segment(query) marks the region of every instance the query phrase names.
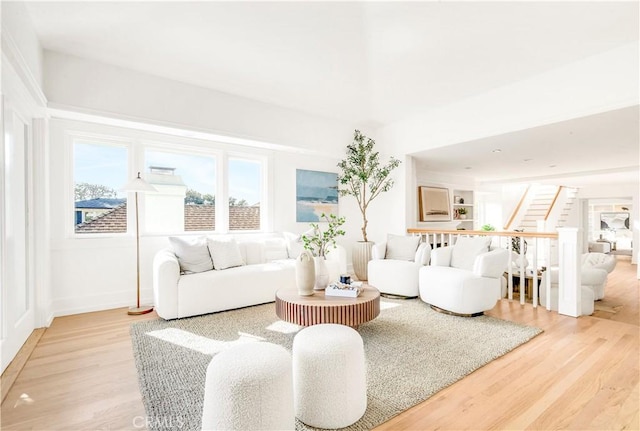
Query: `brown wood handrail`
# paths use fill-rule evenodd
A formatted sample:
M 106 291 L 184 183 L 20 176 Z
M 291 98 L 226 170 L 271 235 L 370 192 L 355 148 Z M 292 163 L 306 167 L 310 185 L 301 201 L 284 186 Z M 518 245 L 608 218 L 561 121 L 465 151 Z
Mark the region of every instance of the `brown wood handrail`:
M 411 228 L 406 230 L 408 234 L 444 234 L 467 235 L 492 236 L 509 237 L 540 238 L 558 238 L 558 232 L 529 232 L 507 231 L 493 231 L 471 230 L 457 230 L 435 229 Z
M 528 193 L 531 186 L 532 185 L 528 185 L 519 202 L 514 210 L 511 215 L 507 223 L 504 227 L 505 231 L 509 229 L 520 209 L 524 201 L 524 200 Z
M 546 222 L 553 208 L 557 201 L 563 187 L 564 186 L 559 186 L 554 197 L 550 206 L 545 215 L 544 220 Z

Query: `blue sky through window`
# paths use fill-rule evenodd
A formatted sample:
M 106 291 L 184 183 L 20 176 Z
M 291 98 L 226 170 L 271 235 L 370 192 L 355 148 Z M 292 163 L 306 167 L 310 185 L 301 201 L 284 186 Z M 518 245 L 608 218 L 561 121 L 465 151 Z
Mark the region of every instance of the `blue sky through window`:
M 129 179 L 127 171 L 127 149 L 123 147 L 82 142 L 77 142 L 74 147 L 74 183 L 81 183 L 100 184 L 116 190 L 118 197 L 126 197 L 125 193 L 120 190 Z M 152 150 L 146 150 L 145 155 L 145 169 L 142 176 L 149 172 L 149 166 L 158 166 L 175 168 L 175 175 L 181 176 L 183 181 L 189 189 L 193 189 L 203 194 L 216 194 L 216 160 L 214 156 L 209 156 L 167 152 Z M 230 158 L 228 174 L 229 182 L 229 195 L 239 200 L 245 199 L 248 204 L 252 205 L 260 202 L 261 187 L 261 163 L 251 160 Z
M 261 180 L 261 164 L 257 161 L 242 159 L 229 159 L 229 195 L 239 200 L 245 199 L 250 206 L 260 202 Z
M 126 197 L 126 193 L 120 190 L 128 180 L 127 169 L 127 149 L 123 147 L 77 142 L 74 147 L 74 180 L 75 184 L 82 183 L 97 184 L 106 186 L 116 191 L 119 198 Z

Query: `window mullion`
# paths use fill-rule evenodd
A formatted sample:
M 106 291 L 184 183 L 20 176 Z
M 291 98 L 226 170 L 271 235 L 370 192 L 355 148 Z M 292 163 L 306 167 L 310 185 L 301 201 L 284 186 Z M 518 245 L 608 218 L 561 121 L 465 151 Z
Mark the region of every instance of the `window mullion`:
M 228 176 L 229 164 L 229 159 L 227 151 L 223 151 L 219 159 L 217 185 L 218 183 L 218 189 L 217 193 L 220 198 L 216 197 L 216 232 L 221 233 L 225 233 L 229 232 L 229 210 L 228 206 L 229 198 L 229 180 Z

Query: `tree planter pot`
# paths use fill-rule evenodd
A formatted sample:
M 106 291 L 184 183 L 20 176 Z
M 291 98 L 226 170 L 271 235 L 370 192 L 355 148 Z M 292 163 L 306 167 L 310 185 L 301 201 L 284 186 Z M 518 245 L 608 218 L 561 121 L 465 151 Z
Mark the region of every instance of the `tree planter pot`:
M 368 269 L 368 263 L 371 259 L 371 253 L 374 242 L 368 241 L 358 241 L 354 246 L 352 250 L 352 260 L 354 272 L 358 280 L 364 281 L 368 280 L 367 267 Z

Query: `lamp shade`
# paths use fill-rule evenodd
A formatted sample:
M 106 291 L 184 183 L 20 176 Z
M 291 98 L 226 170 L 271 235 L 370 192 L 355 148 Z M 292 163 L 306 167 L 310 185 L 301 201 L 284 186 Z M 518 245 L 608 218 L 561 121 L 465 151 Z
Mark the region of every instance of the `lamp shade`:
M 156 188 L 149 184 L 141 178 L 140 172 L 138 172 L 138 176 L 124 185 L 121 189 L 122 191 L 131 192 L 157 192 Z

